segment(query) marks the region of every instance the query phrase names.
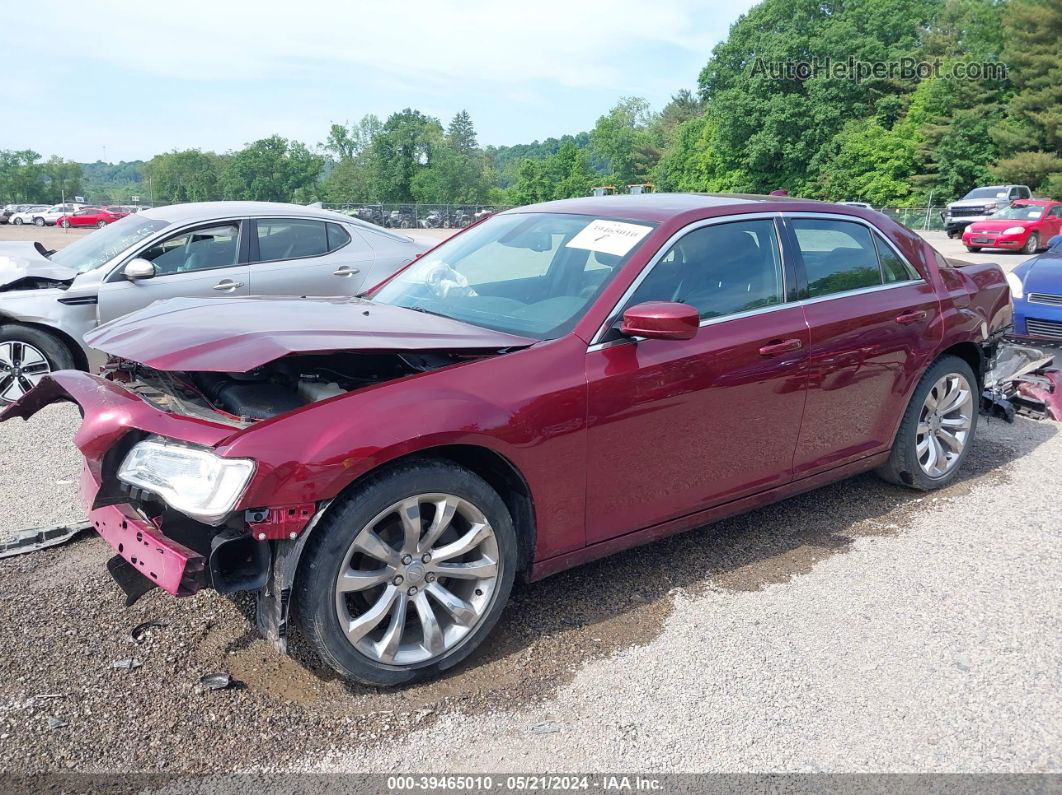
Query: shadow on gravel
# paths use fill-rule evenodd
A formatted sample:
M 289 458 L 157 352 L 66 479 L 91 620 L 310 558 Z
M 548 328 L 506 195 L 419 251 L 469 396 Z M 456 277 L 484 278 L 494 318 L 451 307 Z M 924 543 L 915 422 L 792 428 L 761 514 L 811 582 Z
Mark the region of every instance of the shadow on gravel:
M 959 480 L 940 492 L 922 493 L 884 483 L 870 473 L 733 518 L 639 548 L 537 582 L 516 587 L 511 602 L 487 646 L 440 681 L 385 693 L 343 683 L 295 636 L 290 653 L 311 674 L 342 687 L 366 708 L 403 710 L 458 700 L 468 709 L 510 707 L 551 694 L 588 660 L 649 642 L 659 634 L 671 610 L 670 592 L 676 588 L 694 592 L 709 588 L 749 592 L 808 573 L 821 559 L 850 550 L 856 538 L 893 535 L 905 529 L 913 514 L 933 504 L 962 497 L 977 486 L 1006 484 L 1008 465 L 1057 434 L 1053 424 L 1022 421 L 1016 427 L 997 422 L 982 425 Z M 284 687 L 291 687 L 291 676 L 283 675 Z

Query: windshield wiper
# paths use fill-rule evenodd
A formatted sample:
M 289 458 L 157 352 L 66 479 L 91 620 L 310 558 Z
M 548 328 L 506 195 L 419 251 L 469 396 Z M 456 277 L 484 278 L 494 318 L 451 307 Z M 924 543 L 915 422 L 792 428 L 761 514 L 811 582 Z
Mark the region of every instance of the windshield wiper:
M 403 308 L 422 313 L 450 319 L 454 319 L 449 316 L 440 312 L 427 309 L 421 306 L 409 306 Z

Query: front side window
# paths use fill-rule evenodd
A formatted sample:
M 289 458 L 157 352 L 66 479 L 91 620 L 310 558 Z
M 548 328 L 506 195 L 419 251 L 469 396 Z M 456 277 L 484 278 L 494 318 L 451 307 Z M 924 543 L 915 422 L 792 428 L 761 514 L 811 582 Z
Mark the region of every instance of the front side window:
M 783 277 L 776 229 L 773 220 L 763 219 L 709 225 L 692 231 L 676 242 L 656 264 L 635 291 L 625 308 L 648 301 L 682 302 L 696 307 L 702 319 L 725 316 L 783 303 Z
M 853 222 L 818 219 L 794 218 L 791 223 L 806 271 L 809 295 L 814 298 L 882 284 L 882 278 L 874 242 L 867 227 Z
M 403 271 L 372 296 L 375 301 L 436 314 L 517 335 L 552 340 L 570 331 L 654 228 L 651 223 L 556 213 L 506 213 L 490 218 L 477 227 L 442 244 L 429 255 Z
M 255 261 L 262 262 L 320 256 L 329 251 L 325 222 L 309 219 L 257 219 L 257 238 L 259 254 Z
M 139 256 L 153 263 L 159 276 L 232 266 L 237 263 L 239 245 L 239 224 L 234 221 L 184 232 L 153 245 Z

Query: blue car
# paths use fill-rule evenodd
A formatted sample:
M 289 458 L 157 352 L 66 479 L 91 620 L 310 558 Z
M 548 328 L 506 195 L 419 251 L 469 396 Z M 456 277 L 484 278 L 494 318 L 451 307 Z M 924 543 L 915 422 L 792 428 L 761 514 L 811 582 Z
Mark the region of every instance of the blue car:
M 1019 336 L 1028 337 L 1038 340 L 1062 343 L 1062 235 L 1051 238 L 1047 251 L 1020 264 L 1007 277 L 1011 287 L 1014 311 L 1014 333 Z

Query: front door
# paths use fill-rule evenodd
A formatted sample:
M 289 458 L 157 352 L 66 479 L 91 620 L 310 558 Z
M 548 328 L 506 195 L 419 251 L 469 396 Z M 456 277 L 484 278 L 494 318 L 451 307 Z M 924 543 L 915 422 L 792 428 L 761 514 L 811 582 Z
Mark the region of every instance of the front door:
M 588 543 L 597 542 L 686 515 L 788 482 L 805 400 L 804 374 L 809 335 L 801 306 L 786 303 L 786 286 L 777 225 L 770 217 L 704 225 L 684 235 L 668 249 L 623 305 L 624 309 L 646 301 L 680 301 L 698 308 L 703 323 L 694 339 L 683 341 L 617 339 L 591 348 L 586 357 L 589 394 Z
M 805 312 L 811 335 L 807 402 L 793 469 L 798 478 L 838 466 L 889 448 L 912 389 L 942 336 L 937 291 L 880 235 L 863 222 L 819 217 L 794 217 L 789 219 L 807 290 Z
M 157 300 L 179 297 L 228 297 L 248 295 L 249 269 L 241 255 L 240 232 L 242 224 L 237 220 L 209 224 L 183 231 L 150 246 L 134 255 L 151 261 L 156 266 L 156 275 L 151 278 L 133 281 L 124 278 L 121 264 L 100 288 L 98 302 L 98 319 L 103 323 L 141 308 Z
M 359 234 L 342 224 L 307 218 L 254 219 L 251 223 L 253 230 L 250 242 L 250 293 L 256 295 L 353 296 L 361 290 L 374 259 L 373 250 Z

